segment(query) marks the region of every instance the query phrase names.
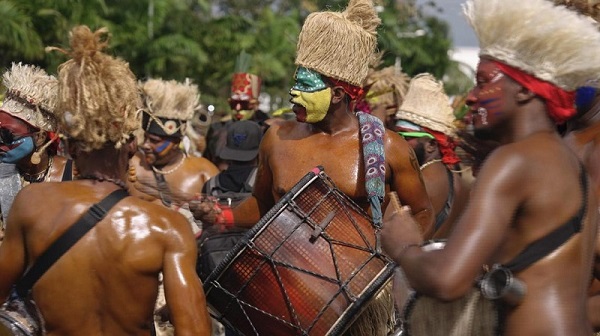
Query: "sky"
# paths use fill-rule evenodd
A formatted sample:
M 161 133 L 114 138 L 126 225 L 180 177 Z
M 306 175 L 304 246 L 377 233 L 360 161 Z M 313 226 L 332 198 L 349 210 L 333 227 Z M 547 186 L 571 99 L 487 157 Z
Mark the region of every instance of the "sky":
M 462 8 L 461 6 L 466 0 L 435 0 L 437 6 L 441 8 L 443 12 L 439 13 L 434 11 L 427 11 L 428 14 L 432 14 L 447 22 L 450 27 L 450 33 L 455 47 L 477 47 L 478 45 L 477 39 L 472 29 L 467 22 L 462 13 Z M 417 4 L 424 4 L 432 0 L 417 0 Z

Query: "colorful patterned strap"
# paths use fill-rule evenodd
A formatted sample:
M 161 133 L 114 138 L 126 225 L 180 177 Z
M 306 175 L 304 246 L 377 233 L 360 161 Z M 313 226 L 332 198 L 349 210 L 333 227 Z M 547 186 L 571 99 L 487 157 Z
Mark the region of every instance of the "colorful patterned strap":
M 384 125 L 380 119 L 369 114 L 361 112 L 357 112 L 360 128 L 360 132 L 365 168 L 365 175 L 366 189 L 372 212 L 373 221 L 376 228 L 380 228 L 382 224 L 382 214 L 381 203 L 383 202 L 385 193 L 385 175 L 386 171 L 383 138 L 385 131 Z

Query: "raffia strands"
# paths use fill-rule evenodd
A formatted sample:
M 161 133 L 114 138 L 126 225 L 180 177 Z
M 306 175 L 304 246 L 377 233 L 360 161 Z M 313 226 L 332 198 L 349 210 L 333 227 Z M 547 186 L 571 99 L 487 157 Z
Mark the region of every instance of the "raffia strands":
M 29 123 L 34 126 L 46 131 L 56 131 L 57 126 L 56 117 L 51 113 L 55 110 L 58 85 L 58 80 L 53 76 L 49 75 L 41 68 L 31 65 L 17 64 L 13 63 L 10 70 L 7 71 L 2 75 L 3 83 L 7 90 L 3 104 L 2 109 L 6 112 Z
M 125 61 L 104 54 L 101 50 L 107 46 L 108 40 L 106 28 L 93 32 L 86 26 L 77 26 L 71 31 L 70 38 L 71 51 L 66 52 L 72 58 L 60 65 L 58 71 L 59 84 L 56 114 L 61 123 L 62 131 L 75 140 L 82 150 L 89 151 L 102 148 L 107 142 L 114 143 L 116 148 L 120 147 L 139 126 L 139 115 L 138 110 L 141 105 L 135 77 Z
M 549 0 L 469 0 L 463 8 L 467 19 L 475 31 L 480 43 L 480 56 L 487 56 L 524 71 L 542 80 L 550 82 L 570 92 L 590 80 L 600 78 L 600 33 L 591 20 L 561 6 L 556 6 Z
M 200 108 L 200 94 L 197 85 L 193 84 L 188 80 L 182 83 L 172 80 L 167 81 L 159 79 L 150 79 L 139 85 L 142 92 L 143 107 L 146 112 L 156 117 L 188 121 L 191 120 L 196 110 Z
M 595 20 L 595 21 L 600 22 L 600 0 L 554 0 L 554 3 L 558 5 L 562 5 L 570 9 L 572 9 Z
M 416 76 L 411 80 L 408 92 L 396 115 L 396 118 L 406 120 L 435 131 L 441 132 L 448 136 L 454 136 L 456 131 L 454 121 L 455 119 L 449 98 L 444 91 L 443 83 L 437 80 L 430 74 L 424 73 Z
M 387 336 L 394 328 L 394 317 L 395 313 L 391 282 L 390 282 L 369 302 L 364 310 L 351 325 L 343 335 L 344 336 Z
M 377 35 L 376 30 L 381 21 L 377 15 L 372 0 L 351 0 L 344 12 L 333 12 L 329 11 L 312 13 L 307 18 L 301 30 L 297 46 L 297 53 L 296 64 L 316 71 L 327 76 L 361 87 L 368 73 L 369 65 L 373 59 L 376 46 Z
M 402 102 L 408 90 L 410 77 L 394 66 L 391 66 L 378 70 L 371 71 L 365 81 L 365 87 L 369 87 L 369 90 L 367 94 L 369 101 L 374 100 L 376 104 L 380 104 L 386 106 L 390 106 L 395 105 L 399 106 Z

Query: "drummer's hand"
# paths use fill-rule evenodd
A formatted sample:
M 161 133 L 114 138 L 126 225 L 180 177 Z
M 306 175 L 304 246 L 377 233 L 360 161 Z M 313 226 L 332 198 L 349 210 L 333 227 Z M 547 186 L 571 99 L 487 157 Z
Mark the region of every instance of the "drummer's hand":
M 421 230 L 419 225 L 412 215 L 411 210 L 409 206 L 395 206 L 392 201 L 388 205 L 383 218 L 383 225 L 381 233 L 381 241 L 383 249 L 391 258 L 398 262 L 397 258 L 403 253 L 407 246 L 412 245 L 421 245 L 423 241 Z
M 195 219 L 200 220 L 203 224 L 206 227 L 214 225 L 217 221 L 217 217 L 221 212 L 219 207 L 217 201 L 212 198 L 208 197 L 197 197 L 197 198 L 189 202 L 189 207 Z

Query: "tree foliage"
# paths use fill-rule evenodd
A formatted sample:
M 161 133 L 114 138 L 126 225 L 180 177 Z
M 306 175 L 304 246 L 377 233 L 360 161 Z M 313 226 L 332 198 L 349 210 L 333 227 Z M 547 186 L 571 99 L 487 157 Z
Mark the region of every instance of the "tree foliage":
M 135 74 L 141 79 L 152 77 L 181 80 L 191 78 L 200 86 L 204 103 L 217 105 L 217 109 L 226 110 L 226 101 L 237 54 L 243 51 L 253 55 L 251 71 L 263 78 L 263 91 L 271 95 L 274 109 L 285 105 L 295 67 L 294 62 L 297 37 L 305 16 L 316 10 L 341 10 L 347 5 L 347 0 L 77 0 L 0 0 L 0 14 L 4 18 L 0 28 L 0 62 L 3 68 L 9 67 L 11 62 L 22 62 L 40 65 L 53 74 L 66 57 L 58 53 L 44 53 L 44 46 L 68 47 L 68 32 L 75 24 L 87 24 L 94 30 L 106 25 L 112 33 L 110 53 L 127 60 Z M 379 47 L 384 53 L 384 65 L 392 65 L 399 57 L 404 71 L 411 75 L 428 71 L 440 78 L 452 67 L 447 51 L 451 47 L 447 25 L 435 18 L 425 16 L 412 0 L 377 0 L 383 24 L 379 30 Z M 406 33 L 424 30 L 426 35 L 410 37 Z

